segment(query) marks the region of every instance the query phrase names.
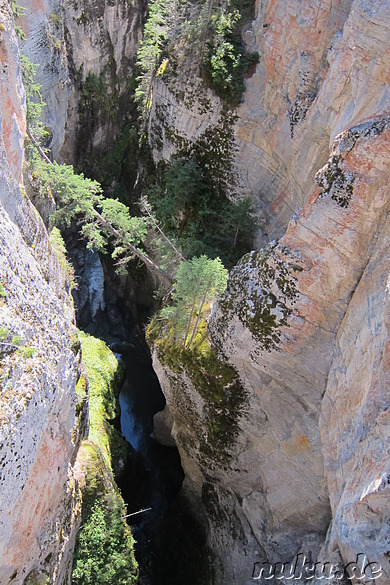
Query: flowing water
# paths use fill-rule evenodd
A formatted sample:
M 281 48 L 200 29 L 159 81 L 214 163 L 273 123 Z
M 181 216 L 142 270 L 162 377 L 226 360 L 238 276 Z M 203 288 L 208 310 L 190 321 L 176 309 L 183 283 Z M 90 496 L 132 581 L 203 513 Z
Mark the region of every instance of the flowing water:
M 150 357 L 143 352 L 130 348 L 121 354 L 126 368 L 127 378 L 119 397 L 121 412 L 121 431 L 134 450 L 133 456 L 124 476 L 119 484 L 130 515 L 128 520 L 137 543 L 135 549 L 136 557 L 140 565 L 140 585 L 148 585 L 156 582 L 156 545 L 156 535 L 160 533 L 163 520 L 180 490 L 184 476 L 181 466 L 178 452 L 175 447 L 165 447 L 156 442 L 151 436 L 153 429 L 153 415 L 164 408 L 165 402 L 158 380 L 152 368 Z

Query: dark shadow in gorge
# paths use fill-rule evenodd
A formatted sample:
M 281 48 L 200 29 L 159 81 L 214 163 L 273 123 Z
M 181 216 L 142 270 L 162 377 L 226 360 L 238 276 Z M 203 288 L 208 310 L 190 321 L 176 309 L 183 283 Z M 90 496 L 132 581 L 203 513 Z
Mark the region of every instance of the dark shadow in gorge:
M 133 448 L 133 454 L 118 483 L 128 508 L 128 521 L 136 541 L 135 554 L 140 566 L 140 585 L 185 585 L 190 577 L 193 585 L 210 585 L 213 581 L 211 575 L 211 562 L 205 542 L 207 537 L 204 524 L 180 491 L 184 476 L 177 447 L 167 447 L 160 444 L 152 438 L 153 426 L 153 415 L 164 407 L 165 401 L 157 378 L 154 372 L 147 346 L 139 341 L 137 345 L 113 343 L 112 349 L 120 353 L 127 372 L 127 379 L 120 393 L 119 400 L 121 410 L 120 423 L 122 433 Z
M 153 415 L 164 407 L 165 401 L 157 378 L 152 368 L 152 364 L 145 351 L 139 352 L 136 348 L 123 351 L 122 358 L 126 368 L 127 378 L 119 397 L 121 412 L 121 431 L 135 451 L 132 464 L 129 469 L 130 473 L 124 473 L 119 483 L 122 494 L 128 506 L 128 515 L 144 509 L 151 509 L 129 517 L 128 521 L 137 542 L 135 549 L 137 559 L 140 565 L 140 584 L 148 585 L 154 582 L 155 564 L 155 534 L 159 531 L 162 520 L 170 509 L 181 487 L 184 476 L 177 448 L 162 446 L 151 437 L 153 429 Z
M 136 540 L 135 553 L 140 566 L 140 576 L 139 585 L 185 585 L 190 581 L 194 585 L 212 585 L 212 564 L 207 552 L 205 523 L 198 510 L 193 510 L 180 490 L 184 476 L 176 447 L 165 447 L 156 442 L 151 436 L 153 429 L 153 415 L 164 408 L 165 400 L 153 368 L 149 350 L 137 318 L 140 313 L 146 315 L 150 312 L 151 287 L 147 280 L 138 282 L 129 276 L 124 284 L 116 275 L 111 264 L 103 259 L 103 266 L 97 255 L 87 252 L 77 235 L 68 234 L 67 242 L 76 272 L 78 288 L 75 292 L 75 301 L 78 325 L 87 332 L 106 341 L 113 351 L 120 355 L 126 370 L 126 381 L 120 393 L 121 418 L 115 421 L 115 425 L 124 435 L 132 447 L 129 457 L 118 483 L 130 514 L 146 508 L 152 509 L 127 518 Z M 144 300 L 146 304 L 139 306 L 138 298 Z
M 122 356 L 127 372 L 127 379 L 121 391 L 119 399 L 121 410 L 121 430 L 135 451 L 135 460 L 128 473 L 124 474 L 119 484 L 124 498 L 128 505 L 128 514 L 148 508 L 152 509 L 129 517 L 129 523 L 137 543 L 135 550 L 137 559 L 140 565 L 140 585 L 186 585 L 189 578 L 194 585 L 208 585 L 213 582 L 211 574 L 211 560 L 207 552 L 205 526 L 197 516 L 180 490 L 184 476 L 176 447 L 167 447 L 159 444 L 151 436 L 153 429 L 153 415 L 164 407 L 165 401 L 157 378 L 153 370 L 150 357 L 145 351 L 139 352 L 139 348 L 123 350 Z

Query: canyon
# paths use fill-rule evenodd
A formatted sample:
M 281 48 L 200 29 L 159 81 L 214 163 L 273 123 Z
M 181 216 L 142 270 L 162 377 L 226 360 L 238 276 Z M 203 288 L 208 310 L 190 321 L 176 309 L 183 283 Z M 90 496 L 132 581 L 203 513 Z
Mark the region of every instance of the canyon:
M 261 563 L 289 562 L 302 552 L 309 560 L 346 566 L 362 553 L 382 569 L 375 583 L 386 585 L 390 578 L 389 477 L 389 270 L 390 82 L 388 66 L 390 51 L 390 3 L 386 0 L 329 0 L 321 1 L 259 0 L 240 25 L 246 52 L 259 55 L 245 74 L 245 90 L 239 104 L 231 105 L 206 82 L 191 52 L 175 67 L 169 51 L 165 70 L 153 78 L 146 132 L 152 163 L 157 166 L 194 153 L 203 158 L 218 187 L 234 201 L 249 195 L 256 209 L 257 227 L 253 248 L 230 270 L 226 292 L 214 301 L 207 324 L 212 349 L 213 372 L 180 357 L 174 364 L 165 345 L 149 335 L 154 367 L 166 400 L 165 408 L 155 416 L 155 438 L 177 447 L 185 477 L 180 495 L 203 523 L 212 557 L 208 583 L 250 585 Z M 80 520 L 84 470 L 76 458 L 80 443 L 87 433 L 86 411 L 77 409 L 76 384 L 83 372 L 69 282 L 49 242 L 47 205 L 40 203 L 23 166 L 23 144 L 26 133 L 26 104 L 18 48 L 35 64 L 45 103 L 44 121 L 51 131 L 51 152 L 57 161 L 94 167 L 137 116 L 130 90 L 147 10 L 142 2 L 99 0 L 23 0 L 24 14 L 17 19 L 26 37 L 17 43 L 14 17 L 7 1 L 0 0 L 1 93 L 0 266 L 0 326 L 33 350 L 32 357 L 13 352 L 1 358 L 0 442 L 0 583 L 49 583 L 71 584 L 72 555 Z M 136 303 L 152 306 L 150 281 L 131 276 L 110 288 L 130 314 Z M 89 300 L 92 313 L 107 310 L 102 299 L 102 265 L 94 258 L 95 301 Z M 133 190 L 147 173 L 143 160 Z M 103 260 L 107 281 L 110 272 Z

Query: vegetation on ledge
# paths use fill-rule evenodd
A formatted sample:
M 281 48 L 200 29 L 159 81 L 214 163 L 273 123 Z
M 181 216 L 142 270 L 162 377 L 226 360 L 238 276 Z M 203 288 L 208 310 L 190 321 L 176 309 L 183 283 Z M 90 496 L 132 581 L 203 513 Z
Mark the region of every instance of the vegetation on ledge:
M 70 289 L 77 288 L 75 277 L 74 268 L 69 260 L 68 261 L 66 247 L 60 231 L 57 227 L 53 227 L 51 231 L 49 236 L 51 245 L 61 265 L 64 269 L 66 273 L 67 277 L 67 281 L 69 285 Z
M 140 45 L 137 63 L 140 73 L 137 78 L 138 86 L 135 93 L 144 127 L 146 123 L 153 101 L 153 82 L 157 77 L 180 70 L 187 61 L 198 61 L 199 70 L 208 84 L 225 102 L 234 107 L 239 105 L 245 87 L 244 79 L 251 65 L 258 62 L 258 55 L 246 52 L 241 36 L 242 20 L 248 21 L 253 15 L 254 3 L 250 0 L 246 0 L 242 3 L 235 0 L 212 0 L 183 3 L 178 0 L 152 0 L 149 4 L 149 13 L 144 32 L 144 37 Z
M 182 343 L 177 341 L 173 324 L 162 320 L 157 316 L 153 317 L 147 329 L 146 335 L 148 343 L 156 349 L 159 360 L 167 369 L 167 373 L 187 375 L 205 402 L 204 420 L 199 421 L 199 433 L 200 449 L 204 457 L 212 467 L 216 464 L 224 465 L 230 456 L 230 449 L 234 442 L 239 430 L 239 421 L 246 399 L 246 394 L 235 368 L 223 362 L 211 345 L 207 335 L 207 318 L 211 307 L 207 305 L 204 309 L 197 333 L 190 347 L 184 348 Z
M 117 396 L 123 372 L 119 362 L 104 342 L 79 331 L 83 360 L 88 374 L 89 384 L 90 424 L 89 438 L 82 443 L 78 455 L 78 463 L 86 469 L 85 484 L 82 489 L 82 520 L 76 544 L 72 577 L 72 585 L 131 585 L 137 583 L 138 569 L 133 550 L 134 541 L 125 519 L 126 508 L 119 490 L 115 484 L 113 472 L 118 474 L 127 456 L 127 444 L 110 422 L 118 415 Z M 84 393 L 85 381 L 82 377 L 78 387 L 79 399 Z
M 242 18 L 241 7 L 234 7 L 234 2 L 228 2 L 213 12 L 209 25 L 209 38 L 206 44 L 207 49 L 203 57 L 203 71 L 205 80 L 220 98 L 234 107 L 239 106 L 245 87 L 244 80 L 251 66 L 257 63 L 259 58 L 257 53 L 248 53 L 245 49 L 241 36 L 241 29 L 240 25 Z

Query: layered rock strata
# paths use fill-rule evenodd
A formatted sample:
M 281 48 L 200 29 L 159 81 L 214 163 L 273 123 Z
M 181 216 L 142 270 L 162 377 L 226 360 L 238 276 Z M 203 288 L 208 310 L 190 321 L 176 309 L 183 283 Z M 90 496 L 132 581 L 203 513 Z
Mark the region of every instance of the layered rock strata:
M 220 560 L 221 582 L 251 583 L 255 561 L 286 562 L 302 551 L 310 557 L 348 564 L 361 552 L 381 566 L 382 576 L 376 582 L 386 584 L 389 578 L 388 545 L 389 539 L 387 482 L 390 458 L 386 442 L 388 407 L 388 277 L 385 257 L 388 252 L 389 175 L 389 81 L 385 65 L 389 51 L 390 3 L 363 1 L 299 4 L 281 1 L 258 3 L 256 18 L 244 39 L 260 52 L 260 62 L 247 87 L 232 134 L 234 138 L 230 152 L 238 193 L 251 193 L 264 217 L 259 239 L 263 246 L 244 257 L 230 273 L 227 291 L 214 308 L 209 327 L 215 349 L 238 373 L 246 398 L 234 411 L 236 416 L 225 462 L 210 465 L 201 447 L 201 432 L 219 405 L 205 399 L 188 371 L 179 373 L 155 353 L 155 361 L 173 423 L 171 430 L 181 453 L 189 493 L 204 507 L 210 523 L 210 540 Z M 199 135 L 218 123 L 220 102 L 200 119 L 200 107 L 179 103 L 171 80 L 160 79 L 155 87 L 151 137 L 156 157 L 168 158 L 185 143 L 196 143 Z M 160 101 L 168 114 L 169 132 L 158 132 Z
M 241 106 L 232 112 L 197 78 L 195 70 L 172 73 L 168 65 L 165 75 L 157 77 L 153 90 L 153 101 L 149 126 L 149 136 L 155 159 L 168 159 L 176 152 L 191 152 L 199 142 L 216 155 L 216 171 L 225 175 L 231 172 L 227 190 L 234 196 L 250 195 L 256 203 L 261 224 L 259 243 L 265 243 L 282 234 L 292 214 L 304 204 L 315 185 L 315 173 L 327 161 L 335 135 L 384 110 L 389 98 L 389 84 L 387 68 L 389 17 L 388 3 L 368 0 L 342 0 L 314 3 L 307 0 L 301 3 L 287 0 L 267 1 L 256 3 L 254 22 L 247 26 L 243 36 L 249 50 L 259 53 L 259 62 L 254 72 L 246 81 L 246 89 Z M 221 134 L 221 126 L 227 130 Z M 232 123 L 226 123 L 226 116 Z

